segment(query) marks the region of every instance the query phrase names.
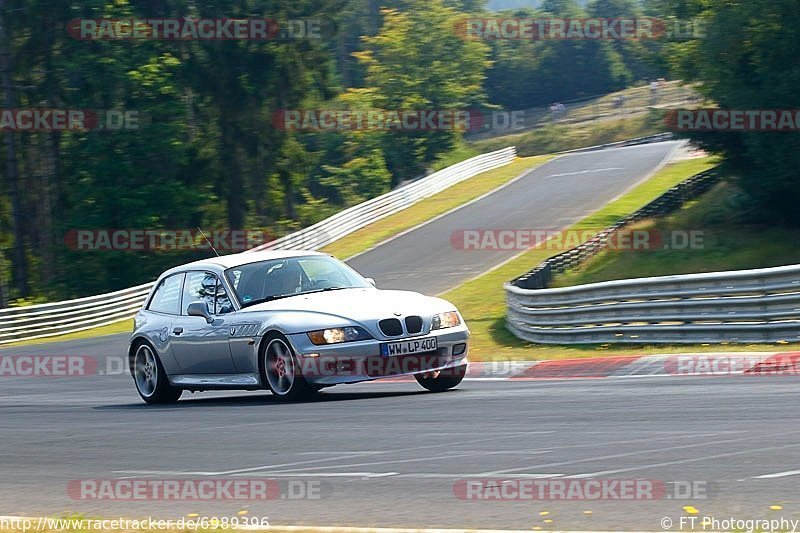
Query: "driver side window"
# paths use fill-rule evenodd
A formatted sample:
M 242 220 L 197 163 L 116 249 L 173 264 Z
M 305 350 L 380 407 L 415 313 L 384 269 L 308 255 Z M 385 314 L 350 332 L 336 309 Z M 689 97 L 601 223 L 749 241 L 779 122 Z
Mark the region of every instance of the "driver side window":
M 181 314 L 187 316 L 189 304 L 199 301 L 204 302 L 208 310 L 211 314 L 218 315 L 228 313 L 234 310 L 227 292 L 219 279 L 213 273 L 207 272 L 196 271 L 187 273 L 184 289 Z

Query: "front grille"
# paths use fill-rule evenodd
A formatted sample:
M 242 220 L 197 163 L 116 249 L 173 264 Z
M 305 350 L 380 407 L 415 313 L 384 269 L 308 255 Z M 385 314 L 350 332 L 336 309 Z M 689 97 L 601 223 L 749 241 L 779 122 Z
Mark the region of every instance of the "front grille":
M 422 329 L 423 322 L 421 316 L 409 316 L 405 318 L 405 323 L 408 334 L 414 334 L 419 333 Z
M 399 336 L 403 334 L 403 331 L 401 323 L 398 319 L 393 318 L 391 319 L 384 319 L 379 322 L 379 327 L 382 333 L 387 336 Z

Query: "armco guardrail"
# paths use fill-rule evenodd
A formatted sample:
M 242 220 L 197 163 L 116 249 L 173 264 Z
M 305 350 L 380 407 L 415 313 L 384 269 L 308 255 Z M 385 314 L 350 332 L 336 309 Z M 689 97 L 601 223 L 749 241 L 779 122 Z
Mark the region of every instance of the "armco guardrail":
M 641 137 L 615 142 L 599 145 L 581 148 L 559 152 L 560 154 L 579 153 L 600 150 L 609 148 L 635 146 L 638 145 L 662 142 L 672 140 L 675 136 L 670 132 L 662 133 Z
M 471 158 L 363 203 L 344 210 L 314 225 L 261 246 L 249 251 L 256 251 L 268 249 L 317 249 L 333 242 L 376 221 L 391 215 L 423 199 L 482 172 L 508 164 L 514 159 L 516 152 L 514 146 L 497 151 Z
M 510 284 L 505 287 L 508 307 L 507 326 L 516 336 L 529 342 L 561 344 L 598 343 L 676 344 L 683 343 L 738 343 L 800 341 L 800 265 L 762 269 L 621 280 L 563 288 L 533 290 L 520 288 Z
M 408 207 L 418 201 L 482 172 L 503 166 L 513 161 L 516 155 L 514 146 L 480 155 L 456 164 L 378 197 L 347 209 L 309 227 L 248 251 L 272 249 L 318 249 L 368 225 Z M 0 309 L 0 344 L 71 333 L 106 325 L 135 315 L 151 289 L 152 282 L 116 292 L 72 300 L 14 308 Z
M 76 332 L 106 325 L 132 316 L 139 310 L 153 283 L 149 283 L 127 289 L 105 294 L 71 300 L 30 306 L 0 309 L 0 344 Z
M 574 267 L 603 249 L 614 232 L 635 221 L 671 212 L 689 199 L 707 190 L 717 181 L 717 175 L 712 171 L 695 176 L 673 188 L 643 208 L 575 248 L 546 260 L 530 272 L 505 285 L 507 308 L 506 326 L 518 337 L 529 342 L 548 344 L 614 343 L 662 344 L 731 342 L 735 343 L 800 341 L 800 265 L 763 269 L 621 280 L 560 288 L 546 288 L 554 274 Z

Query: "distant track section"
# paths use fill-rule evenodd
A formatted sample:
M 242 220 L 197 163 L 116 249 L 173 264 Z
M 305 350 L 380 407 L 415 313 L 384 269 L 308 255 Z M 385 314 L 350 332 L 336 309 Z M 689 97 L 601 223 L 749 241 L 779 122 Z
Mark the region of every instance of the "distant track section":
M 665 142 L 563 155 L 526 173 L 502 187 L 474 201 L 388 240 L 372 249 L 349 260 L 349 264 L 364 275 L 375 278 L 381 288 L 416 290 L 425 293 L 440 293 L 484 272 L 520 253 L 521 249 L 460 249 L 454 241 L 464 230 L 558 230 L 570 225 L 605 205 L 656 170 L 682 142 Z

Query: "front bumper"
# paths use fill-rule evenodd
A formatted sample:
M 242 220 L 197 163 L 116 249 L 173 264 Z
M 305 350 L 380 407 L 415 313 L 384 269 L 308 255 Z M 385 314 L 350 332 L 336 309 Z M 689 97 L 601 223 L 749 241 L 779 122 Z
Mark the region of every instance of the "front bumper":
M 312 344 L 305 333 L 289 335 L 289 339 L 295 350 L 302 374 L 309 383 L 319 385 L 332 385 L 365 381 L 386 377 L 408 375 L 459 367 L 467 363 L 469 330 L 462 324 L 461 326 L 434 331 L 424 335 L 383 340 L 374 339 L 363 341 L 320 346 Z M 381 355 L 380 344 L 428 337 L 437 337 L 437 351 L 415 355 L 387 356 Z

